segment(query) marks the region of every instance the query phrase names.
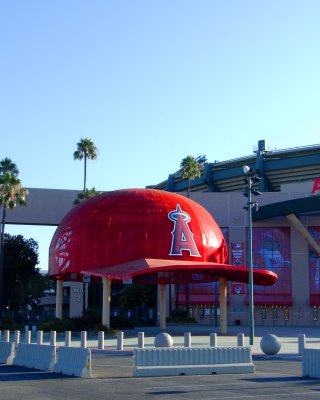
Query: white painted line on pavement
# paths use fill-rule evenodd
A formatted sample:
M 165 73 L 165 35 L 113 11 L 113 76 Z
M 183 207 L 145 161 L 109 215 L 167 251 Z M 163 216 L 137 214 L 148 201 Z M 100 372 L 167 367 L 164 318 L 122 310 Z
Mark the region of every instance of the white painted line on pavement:
M 211 387 L 224 386 L 243 385 L 248 385 L 248 382 L 235 382 L 233 383 L 228 382 L 224 383 L 219 383 L 205 384 L 201 384 L 193 385 L 195 384 L 183 385 L 173 385 L 172 387 L 165 386 L 167 387 L 159 386 L 154 386 L 145 388 L 145 390 L 152 390 L 159 389 L 168 390 L 168 388 L 172 389 L 181 388 L 194 388 L 205 387 L 207 388 L 213 386 Z
M 260 397 L 264 397 L 262 398 L 268 397 L 273 398 L 271 397 L 277 398 L 281 396 L 283 397 L 285 396 L 290 397 L 296 395 L 300 396 L 305 395 L 313 395 L 318 394 L 316 395 L 320 396 L 320 393 L 315 391 L 310 391 L 306 392 L 287 393 L 279 394 L 269 394 L 271 395 L 264 394 L 258 395 L 260 394 L 241 396 L 236 396 L 220 397 L 220 396 L 212 398 L 205 398 L 202 400 L 218 400 L 216 399 L 222 400 L 241 399 L 246 399 L 253 398 L 257 399 Z

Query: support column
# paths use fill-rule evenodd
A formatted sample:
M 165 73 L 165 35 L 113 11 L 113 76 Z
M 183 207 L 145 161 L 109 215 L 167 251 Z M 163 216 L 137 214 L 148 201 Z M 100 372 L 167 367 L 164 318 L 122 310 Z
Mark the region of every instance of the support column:
M 56 318 L 58 319 L 62 319 L 62 315 L 63 297 L 63 280 L 57 280 L 56 287 Z
M 166 327 L 166 286 L 165 284 L 161 284 L 159 285 L 160 291 L 159 289 L 160 299 L 159 303 L 160 311 L 160 327 L 161 329 L 165 329 Z
M 110 328 L 110 313 L 111 293 L 111 279 L 110 279 L 106 277 L 102 277 L 103 292 L 102 299 L 102 325 L 106 326 L 109 330 Z
M 220 291 L 219 295 L 220 303 L 220 333 L 227 333 L 227 291 L 226 278 L 220 278 Z

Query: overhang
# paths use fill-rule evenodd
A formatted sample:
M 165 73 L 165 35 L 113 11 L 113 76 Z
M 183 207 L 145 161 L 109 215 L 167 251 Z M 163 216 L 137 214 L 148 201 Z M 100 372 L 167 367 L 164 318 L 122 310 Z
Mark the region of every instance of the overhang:
M 152 274 L 154 279 L 145 278 L 148 283 L 184 283 L 186 282 L 193 283 L 214 282 L 224 277 L 229 281 L 244 283 L 249 283 L 249 269 L 245 267 L 237 267 L 233 265 L 213 263 L 214 262 L 196 262 L 161 259 L 140 259 L 126 263 L 105 268 L 99 268 L 92 270 L 84 270 L 80 273 L 98 277 L 105 277 L 114 280 L 127 280 L 131 278 Z M 273 285 L 278 279 L 277 274 L 267 270 L 253 269 L 253 278 L 254 284 L 265 286 Z M 141 278 L 137 280 L 141 283 Z
M 252 212 L 253 221 L 258 221 L 281 216 L 286 216 L 292 214 L 298 215 L 301 214 L 315 214 L 320 213 L 320 196 L 311 196 L 309 197 L 290 200 L 274 203 L 262 206 L 260 206 L 258 210 Z

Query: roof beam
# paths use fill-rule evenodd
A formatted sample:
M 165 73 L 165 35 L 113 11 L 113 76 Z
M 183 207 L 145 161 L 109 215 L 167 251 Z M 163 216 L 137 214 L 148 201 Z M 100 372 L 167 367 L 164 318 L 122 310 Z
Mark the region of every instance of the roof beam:
M 290 214 L 286 216 L 290 223 L 301 235 L 316 252 L 319 256 L 320 252 L 320 246 L 314 239 L 306 228 L 296 216 L 295 214 Z

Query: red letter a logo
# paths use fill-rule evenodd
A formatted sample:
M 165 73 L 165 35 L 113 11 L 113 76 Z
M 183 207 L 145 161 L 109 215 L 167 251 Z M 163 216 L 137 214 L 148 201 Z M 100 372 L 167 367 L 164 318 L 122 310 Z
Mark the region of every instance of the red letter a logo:
M 177 204 L 176 210 L 169 212 L 168 217 L 170 220 L 174 222 L 174 228 L 172 232 L 172 240 L 171 249 L 169 255 L 173 256 L 177 256 L 182 255 L 182 250 L 189 251 L 190 255 L 193 256 L 200 257 L 200 255 L 194 240 L 193 235 L 189 228 L 188 223 L 191 219 L 189 215 L 186 212 L 182 211 L 179 204 Z
M 316 194 L 320 191 L 320 178 L 317 178 L 314 183 L 314 185 L 311 193 L 315 195 Z

